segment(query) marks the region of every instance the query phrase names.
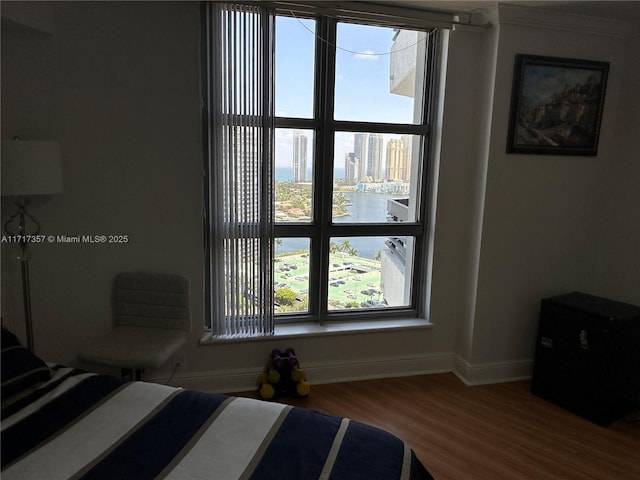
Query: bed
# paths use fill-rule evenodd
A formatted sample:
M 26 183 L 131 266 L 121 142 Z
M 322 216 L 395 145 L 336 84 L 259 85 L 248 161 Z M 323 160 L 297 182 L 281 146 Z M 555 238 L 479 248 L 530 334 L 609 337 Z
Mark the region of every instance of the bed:
M 190 479 L 227 479 L 286 480 L 337 479 L 424 480 L 433 478 L 404 442 L 390 433 L 352 420 L 324 414 L 308 409 L 258 400 L 186 390 L 153 383 L 130 382 L 111 376 L 91 373 L 59 365 L 46 364 L 19 345 L 15 336 L 2 327 L 2 479 L 141 479 L 162 478 L 183 480 Z

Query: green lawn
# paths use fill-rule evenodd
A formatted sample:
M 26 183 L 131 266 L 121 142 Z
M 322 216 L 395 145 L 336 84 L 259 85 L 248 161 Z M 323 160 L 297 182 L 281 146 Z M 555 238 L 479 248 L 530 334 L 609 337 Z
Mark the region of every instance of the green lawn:
M 368 301 L 382 301 L 383 299 L 380 289 L 380 262 L 375 260 L 367 259 L 339 252 L 330 255 L 330 265 L 329 302 L 338 306 L 333 308 L 345 308 L 350 304 L 350 308 L 363 308 L 361 304 Z M 297 293 L 299 300 L 308 295 L 309 284 L 309 272 L 308 253 L 294 253 L 277 255 L 275 261 L 275 289 L 288 288 Z

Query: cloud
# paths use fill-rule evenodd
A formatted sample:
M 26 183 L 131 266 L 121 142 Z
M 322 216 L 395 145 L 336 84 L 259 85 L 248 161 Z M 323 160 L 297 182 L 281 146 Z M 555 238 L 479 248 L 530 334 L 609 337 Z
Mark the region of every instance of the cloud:
M 357 53 L 354 54 L 354 59 L 363 60 L 377 60 L 380 56 L 368 48 L 367 50 Z

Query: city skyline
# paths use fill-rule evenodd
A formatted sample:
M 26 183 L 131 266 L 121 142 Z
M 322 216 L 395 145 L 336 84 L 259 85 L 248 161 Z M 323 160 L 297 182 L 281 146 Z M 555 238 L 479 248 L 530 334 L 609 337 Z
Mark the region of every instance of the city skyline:
M 391 181 L 409 182 L 411 170 L 411 147 L 412 137 L 408 135 L 395 135 L 387 134 L 339 132 L 340 135 L 351 135 L 353 146 L 350 151 L 344 154 L 344 165 L 339 166 L 337 154 L 334 175 L 341 170 L 343 174 L 342 180 L 348 183 Z M 280 161 L 275 163 L 277 168 L 287 168 L 291 170 L 291 180 L 296 183 L 310 181 L 307 175 L 311 167 L 308 160 L 312 148 L 307 133 L 303 130 L 292 130 L 292 150 L 289 163 L 283 165 Z

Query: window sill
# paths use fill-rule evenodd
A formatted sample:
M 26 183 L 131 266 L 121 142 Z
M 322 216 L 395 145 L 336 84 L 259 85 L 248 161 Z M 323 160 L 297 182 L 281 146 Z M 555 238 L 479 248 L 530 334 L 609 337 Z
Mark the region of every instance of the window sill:
M 224 343 L 235 343 L 261 341 L 268 341 L 276 339 L 327 336 L 360 333 L 371 333 L 404 330 L 427 329 L 434 325 L 426 319 L 412 319 L 397 319 L 375 320 L 356 322 L 328 322 L 323 325 L 308 322 L 279 325 L 275 327 L 274 335 L 259 337 L 213 338 L 207 333 L 200 340 L 200 345 L 206 345 Z

